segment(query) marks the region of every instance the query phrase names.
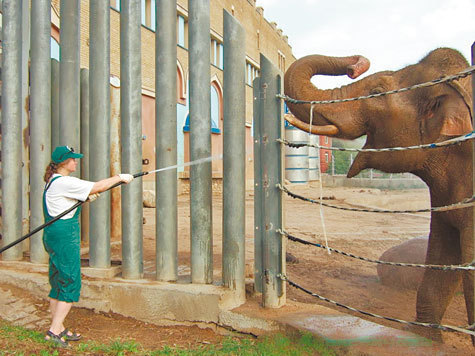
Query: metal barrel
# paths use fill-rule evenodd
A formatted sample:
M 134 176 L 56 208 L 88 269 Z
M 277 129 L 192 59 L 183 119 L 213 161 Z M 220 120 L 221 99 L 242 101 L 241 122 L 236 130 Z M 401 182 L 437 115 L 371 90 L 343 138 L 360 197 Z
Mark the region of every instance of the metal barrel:
M 285 149 L 285 178 L 292 183 L 298 183 L 303 184 L 308 183 L 309 177 L 309 147 L 307 146 L 297 148 L 293 148 L 286 146 Z M 285 133 L 286 140 L 293 143 L 303 143 L 307 144 L 309 142 L 308 133 L 305 132 L 289 124 L 286 124 Z
M 315 147 L 309 147 L 309 156 L 308 160 L 309 164 L 309 181 L 314 181 L 319 179 L 319 168 L 318 170 L 319 164 L 319 149 Z M 319 136 L 317 135 L 310 135 L 309 144 L 314 145 L 318 145 L 319 141 Z

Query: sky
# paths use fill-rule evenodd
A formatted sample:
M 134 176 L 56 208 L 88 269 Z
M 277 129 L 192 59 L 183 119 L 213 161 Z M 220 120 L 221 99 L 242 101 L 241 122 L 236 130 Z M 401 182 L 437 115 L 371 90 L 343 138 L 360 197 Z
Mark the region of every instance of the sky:
M 266 20 L 277 23 L 277 27 L 283 29 L 283 34 L 289 36 L 289 43 L 296 58 L 312 54 L 335 56 L 363 55 L 371 61 L 371 67 L 363 76 L 384 70 L 397 70 L 407 65 L 416 63 L 432 50 L 441 47 L 449 47 L 459 50 L 471 64 L 471 47 L 475 40 L 475 0 L 296 0 L 291 2 L 280 0 L 257 0 L 256 6 L 263 6 Z M 322 89 L 331 88 L 350 83 L 351 79 L 344 77 L 314 77 L 313 82 Z

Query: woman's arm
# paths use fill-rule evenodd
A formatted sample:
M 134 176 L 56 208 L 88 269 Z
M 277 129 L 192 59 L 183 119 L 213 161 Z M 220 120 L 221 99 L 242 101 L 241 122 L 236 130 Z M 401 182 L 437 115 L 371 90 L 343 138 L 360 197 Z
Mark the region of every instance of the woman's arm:
M 103 192 L 107 190 L 113 186 L 114 185 L 120 182 L 124 182 L 126 184 L 130 183 L 134 178 L 132 175 L 128 174 L 121 174 L 95 182 L 89 194 L 89 195 Z

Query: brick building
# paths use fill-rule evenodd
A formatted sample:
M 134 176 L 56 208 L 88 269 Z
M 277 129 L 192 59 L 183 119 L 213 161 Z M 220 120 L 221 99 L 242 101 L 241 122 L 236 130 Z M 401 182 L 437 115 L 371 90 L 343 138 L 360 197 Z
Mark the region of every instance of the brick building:
M 212 134 L 212 155 L 222 153 L 223 147 L 222 135 L 223 119 L 222 101 L 223 97 L 223 8 L 233 15 L 245 29 L 246 37 L 246 146 L 246 176 L 249 183 L 253 177 L 253 149 L 252 134 L 253 108 L 252 81 L 260 72 L 259 58 L 261 52 L 283 72 L 295 59 L 287 38 L 278 27 L 276 23 L 267 21 L 264 17 L 264 9 L 256 6 L 256 0 L 210 0 L 210 63 L 211 75 L 210 79 Z M 155 168 L 155 18 L 154 9 L 156 0 L 142 0 L 142 104 L 143 158 L 149 160 L 149 165 L 144 167 L 144 171 Z M 189 161 L 188 82 L 189 72 L 188 49 L 188 0 L 177 0 L 177 119 L 177 151 L 179 164 Z M 111 75 L 120 78 L 120 0 L 111 0 L 110 21 L 111 30 L 110 39 Z M 80 52 L 81 68 L 87 68 L 89 64 L 89 1 L 81 0 L 81 22 L 80 26 L 81 44 Z M 60 0 L 52 0 L 52 57 L 59 57 Z M 212 168 L 214 178 L 222 178 L 222 161 L 213 161 Z M 154 176 L 144 176 L 144 188 L 154 188 Z M 180 180 L 184 181 L 189 177 L 187 168 L 179 171 Z

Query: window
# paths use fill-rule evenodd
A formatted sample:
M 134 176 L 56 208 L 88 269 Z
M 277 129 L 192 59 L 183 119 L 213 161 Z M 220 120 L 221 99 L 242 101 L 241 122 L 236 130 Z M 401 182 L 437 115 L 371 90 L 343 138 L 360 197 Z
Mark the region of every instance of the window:
M 115 9 L 119 11 L 120 11 L 121 5 L 121 0 L 110 0 L 110 6 Z
M 219 40 L 212 38 L 211 41 L 210 55 L 211 57 L 211 63 L 215 66 L 221 69 L 223 69 L 223 45 Z
M 329 143 L 329 139 L 328 136 L 325 136 L 325 144 L 328 144 Z
M 156 0 L 141 0 L 141 11 L 142 25 L 143 25 L 155 31 L 156 27 Z
M 278 66 L 281 71 L 285 72 L 285 55 L 280 51 L 278 51 Z
M 60 59 L 60 48 L 58 42 L 52 37 L 50 38 L 51 48 L 51 58 L 55 59 L 59 61 Z
M 329 163 L 329 156 L 328 152 L 325 152 L 325 162 L 328 163 Z
M 246 84 L 249 84 L 247 85 L 252 86 L 253 80 L 257 77 L 259 76 L 259 71 L 256 66 L 255 66 L 249 62 L 247 62 L 246 67 Z
M 184 48 L 188 48 L 188 40 L 187 35 L 188 37 L 188 32 L 187 30 L 188 24 L 186 20 L 182 15 L 178 15 L 177 18 L 177 41 L 178 45 Z
M 217 88 L 213 85 L 211 85 L 210 91 L 211 97 L 211 132 L 217 134 L 221 133 L 219 126 L 219 121 L 221 110 L 221 102 L 219 93 Z M 185 132 L 190 132 L 190 119 L 188 114 L 186 118 L 185 123 L 183 130 Z

